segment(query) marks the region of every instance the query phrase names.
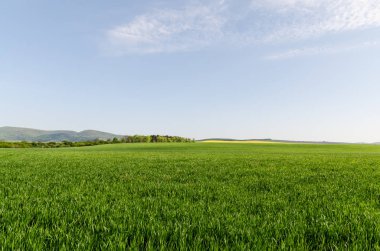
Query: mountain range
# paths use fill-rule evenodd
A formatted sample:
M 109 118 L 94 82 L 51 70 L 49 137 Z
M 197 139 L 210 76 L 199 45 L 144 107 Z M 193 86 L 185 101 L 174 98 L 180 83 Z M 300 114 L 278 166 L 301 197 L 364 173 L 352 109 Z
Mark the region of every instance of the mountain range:
M 28 128 L 12 127 L 0 127 L 0 141 L 19 141 L 42 142 L 51 142 L 70 141 L 75 142 L 96 140 L 97 139 L 104 140 L 123 137 L 123 136 L 110 133 L 93 130 L 87 130 L 79 132 L 63 130 L 52 131 L 32 129 Z

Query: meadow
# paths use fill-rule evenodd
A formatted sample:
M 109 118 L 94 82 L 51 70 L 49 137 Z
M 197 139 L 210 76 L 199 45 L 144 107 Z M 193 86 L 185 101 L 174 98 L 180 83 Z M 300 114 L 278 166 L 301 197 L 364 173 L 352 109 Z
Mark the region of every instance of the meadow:
M 113 250 L 136 249 L 149 250 L 281 250 L 380 250 L 380 146 L 368 145 L 256 144 L 194 143 L 159 143 L 154 144 L 122 144 L 75 148 L 43 149 L 0 149 L 0 250 L 93 250 L 106 249 Z

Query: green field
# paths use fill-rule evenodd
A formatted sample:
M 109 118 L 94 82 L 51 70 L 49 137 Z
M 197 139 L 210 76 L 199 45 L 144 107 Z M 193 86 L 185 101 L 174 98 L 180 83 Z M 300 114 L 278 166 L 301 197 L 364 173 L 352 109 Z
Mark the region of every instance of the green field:
M 131 249 L 192 250 L 196 249 L 265 250 L 272 249 L 375 250 L 380 248 L 380 146 L 362 145 L 252 144 L 197 143 L 181 144 L 168 144 L 124 144 L 77 148 L 53 149 L 0 149 L 0 250 L 18 249 L 23 250 L 64 249 L 68 250 Z

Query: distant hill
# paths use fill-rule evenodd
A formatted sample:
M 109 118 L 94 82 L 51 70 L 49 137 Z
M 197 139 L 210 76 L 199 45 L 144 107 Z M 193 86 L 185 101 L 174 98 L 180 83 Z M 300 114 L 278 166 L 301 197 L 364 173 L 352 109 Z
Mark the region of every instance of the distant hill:
M 62 130 L 53 131 L 49 131 L 33 129 L 26 128 L 12 127 L 0 127 L 0 141 L 23 141 L 46 142 L 51 142 L 70 141 L 74 142 L 85 141 L 90 141 L 98 139 L 104 140 L 116 138 L 120 138 L 123 136 L 100 131 L 90 130 L 83 131 L 79 132 Z

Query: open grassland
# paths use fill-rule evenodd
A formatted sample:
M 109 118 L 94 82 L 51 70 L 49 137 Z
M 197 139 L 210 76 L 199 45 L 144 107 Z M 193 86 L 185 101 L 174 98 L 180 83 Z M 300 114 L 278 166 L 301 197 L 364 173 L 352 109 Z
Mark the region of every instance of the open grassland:
M 266 140 L 268 141 L 262 140 L 205 140 L 200 142 L 205 143 L 226 143 L 243 144 L 251 143 L 262 144 L 268 144 L 279 143 L 281 142 L 272 141 Z
M 0 250 L 17 249 L 21 250 L 64 249 L 68 250 L 111 249 L 159 249 L 163 250 L 194 249 L 268 250 L 273 249 L 374 250 L 380 247 L 380 146 L 342 145 L 255 144 L 195 143 L 191 144 L 124 144 L 77 148 L 53 149 L 0 149 Z

